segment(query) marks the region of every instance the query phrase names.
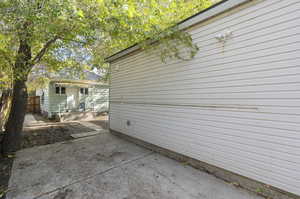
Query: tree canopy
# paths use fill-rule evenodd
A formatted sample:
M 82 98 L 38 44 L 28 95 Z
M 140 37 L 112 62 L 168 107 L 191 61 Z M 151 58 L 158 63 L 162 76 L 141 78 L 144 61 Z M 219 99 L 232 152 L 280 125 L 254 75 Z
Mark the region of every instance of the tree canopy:
M 174 34 L 174 30 L 167 30 L 181 20 L 211 5 L 210 0 L 127 0 L 2 0 L 0 3 L 0 66 L 2 70 L 6 70 L 15 63 L 17 57 L 20 40 L 25 40 L 29 43 L 31 52 L 31 58 L 27 63 L 32 66 L 41 63 L 48 66 L 50 70 L 59 69 L 63 67 L 76 67 L 81 68 L 87 65 L 100 66 L 103 62 L 103 58 L 119 50 L 138 42 L 144 41 L 150 38 L 154 39 L 160 35 L 165 30 L 164 37 Z M 32 67 L 14 74 L 16 75 L 21 72 L 27 73 Z M 189 42 L 185 40 L 181 37 L 183 42 Z
M 210 0 L 0 0 L 0 81 L 4 81 L 4 85 L 12 85 L 12 97 L 11 106 L 2 142 L 2 153 L 7 154 L 18 150 L 21 142 L 21 134 L 24 120 L 28 94 L 28 77 L 31 71 L 40 65 L 46 68 L 49 72 L 69 67 L 74 71 L 79 71 L 91 67 L 103 67 L 105 57 L 119 50 L 138 42 L 142 47 L 149 46 L 159 46 L 162 57 L 175 57 L 180 58 L 178 48 L 183 46 L 190 50 L 191 57 L 197 50 L 189 35 L 176 29 L 176 23 L 206 7 L 210 6 Z M 35 79 L 38 85 L 43 84 L 45 78 Z M 160 45 L 147 45 L 157 40 Z

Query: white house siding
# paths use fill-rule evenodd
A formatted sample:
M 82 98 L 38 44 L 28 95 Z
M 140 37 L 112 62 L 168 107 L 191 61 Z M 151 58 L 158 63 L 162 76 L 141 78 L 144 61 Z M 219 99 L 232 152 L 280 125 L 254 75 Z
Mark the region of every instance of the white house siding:
M 40 96 L 40 104 L 41 110 L 43 114 L 48 114 L 49 110 L 49 86 L 47 86 L 43 89 L 38 89 L 36 92 L 36 96 Z M 42 100 L 42 96 L 44 92 L 44 101 Z
M 92 92 L 92 96 L 93 96 L 92 100 L 92 104 L 94 111 L 99 112 L 104 112 L 108 111 L 109 92 L 109 88 L 108 87 L 98 86 L 100 87 L 95 87 Z
M 52 113 L 65 112 L 67 109 L 68 108 L 67 103 L 67 95 L 65 94 L 56 94 L 55 89 L 55 85 L 54 83 L 50 83 L 49 86 L 49 117 L 53 116 L 52 115 Z M 68 92 L 68 88 L 66 88 L 66 93 Z
M 67 108 L 70 110 L 76 111 L 78 110 L 79 102 L 79 88 L 74 86 L 75 87 L 68 87 L 66 88 L 67 102 Z
M 88 95 L 84 95 L 80 94 L 80 88 L 78 87 L 66 87 L 66 94 L 64 94 L 60 95 L 55 93 L 55 86 L 53 83 L 49 84 L 49 109 L 51 114 L 53 113 L 64 112 L 68 109 L 75 109 L 79 108 L 79 103 L 84 102 L 85 104 L 85 108 L 92 111 L 97 112 L 103 112 L 108 111 L 108 90 L 109 90 L 107 86 L 94 86 L 90 88 L 87 89 L 89 89 L 89 93 Z M 74 98 L 76 100 L 77 97 L 78 98 L 78 102 L 73 102 Z
M 203 26 L 194 27 L 190 31 L 194 40 L 200 47 L 200 51 L 192 61 L 174 61 L 163 64 L 156 55 L 143 52 L 135 53 L 112 62 L 112 74 L 110 96 L 110 128 L 129 135 L 225 169 L 279 188 L 295 194 L 300 195 L 300 38 L 300 0 L 266 0 L 252 2 L 230 11 L 232 14 L 225 14 L 217 20 L 212 19 Z M 226 42 L 224 47 L 214 37 L 227 30 L 231 30 L 233 34 L 231 39 Z M 131 126 L 126 125 L 127 120 L 131 120 Z
M 84 102 L 86 106 L 86 109 L 88 109 L 92 110 L 96 112 L 103 112 L 108 111 L 108 96 L 109 90 L 108 86 L 94 86 L 91 88 L 89 88 L 89 95 L 80 94 L 80 102 Z

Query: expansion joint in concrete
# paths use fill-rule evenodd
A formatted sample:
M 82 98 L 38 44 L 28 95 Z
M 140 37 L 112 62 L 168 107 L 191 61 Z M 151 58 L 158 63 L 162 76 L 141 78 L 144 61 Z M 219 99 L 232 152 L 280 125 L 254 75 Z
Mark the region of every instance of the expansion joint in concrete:
M 111 167 L 105 170 L 98 173 L 96 173 L 93 175 L 88 176 L 84 178 L 79 179 L 73 182 L 66 185 L 62 186 L 59 187 L 50 191 L 46 192 L 34 197 L 34 198 L 31 199 L 37 199 L 43 196 L 48 195 L 55 192 L 66 188 L 70 186 L 87 180 L 92 178 L 96 176 L 100 176 L 103 175 L 108 172 L 115 169 L 122 167 L 122 166 L 131 164 L 137 161 L 141 160 L 154 154 L 156 152 L 151 151 L 151 152 L 145 154 L 141 156 L 134 158 L 134 159 L 122 162 L 121 163 Z

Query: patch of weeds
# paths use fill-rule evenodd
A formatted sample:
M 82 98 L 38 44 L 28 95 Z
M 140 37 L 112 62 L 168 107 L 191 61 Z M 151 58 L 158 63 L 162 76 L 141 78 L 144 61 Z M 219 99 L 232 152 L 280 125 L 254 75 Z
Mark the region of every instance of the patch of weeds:
M 66 190 L 61 190 L 55 195 L 53 199 L 66 199 L 68 195 L 72 194 L 73 190 L 71 189 L 64 189 Z
M 231 182 L 230 184 L 236 187 L 241 187 L 239 183 L 235 182 Z
M 8 153 L 7 158 L 15 158 L 16 157 L 15 154 L 9 154 Z
M 260 187 L 256 188 L 255 192 L 258 194 L 263 194 L 264 192 L 265 191 L 261 188 Z
M 2 189 L 4 190 L 0 190 L 0 199 L 5 199 L 5 196 L 8 190 L 6 189 Z

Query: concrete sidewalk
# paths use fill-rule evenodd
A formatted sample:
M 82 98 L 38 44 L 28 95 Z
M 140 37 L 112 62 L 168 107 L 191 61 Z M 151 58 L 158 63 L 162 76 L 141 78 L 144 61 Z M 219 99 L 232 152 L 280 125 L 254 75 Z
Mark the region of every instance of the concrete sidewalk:
M 22 125 L 27 126 L 28 126 L 33 123 L 38 123 L 38 122 L 33 115 L 34 114 L 28 113 L 25 115 L 24 124 Z
M 38 114 L 26 113 L 24 120 L 24 122 L 23 126 L 26 127 L 39 124 L 44 124 L 48 122 L 44 121 L 47 119 L 43 118 L 44 117 Z
M 126 141 L 107 133 L 103 133 L 96 136 L 80 139 L 70 142 L 60 143 L 27 149 L 18 152 L 13 167 L 12 174 L 9 185 L 10 190 L 7 195 L 7 199 L 123 199 L 259 199 L 259 197 L 242 189 L 239 189 L 218 179 L 213 176 L 195 169 Z

